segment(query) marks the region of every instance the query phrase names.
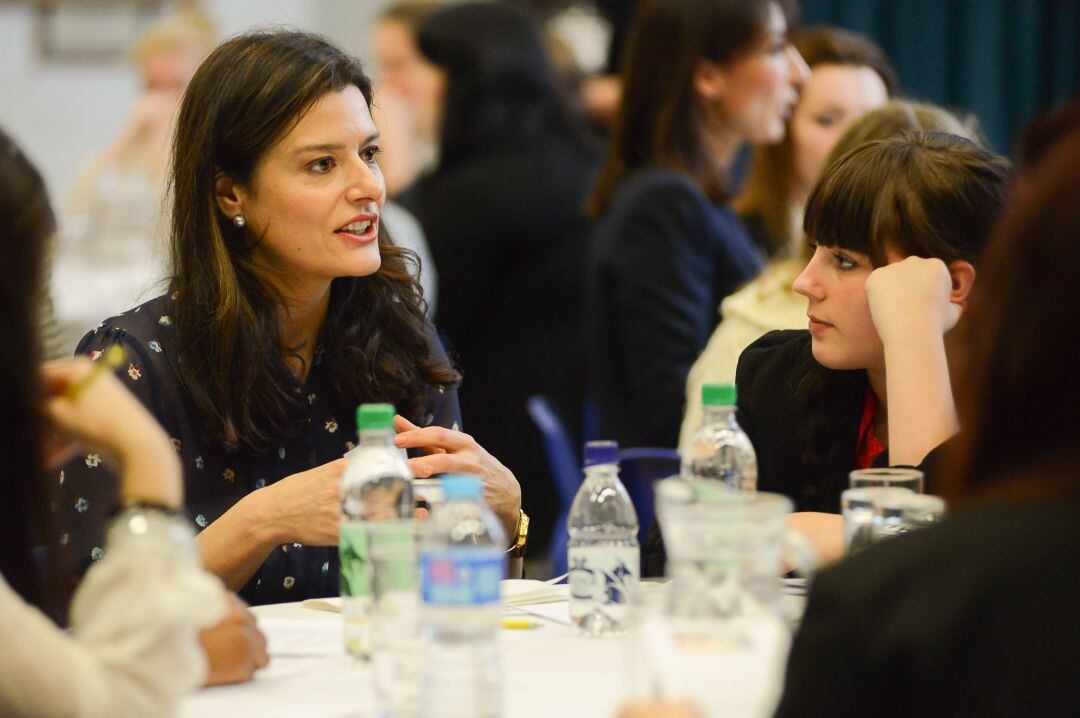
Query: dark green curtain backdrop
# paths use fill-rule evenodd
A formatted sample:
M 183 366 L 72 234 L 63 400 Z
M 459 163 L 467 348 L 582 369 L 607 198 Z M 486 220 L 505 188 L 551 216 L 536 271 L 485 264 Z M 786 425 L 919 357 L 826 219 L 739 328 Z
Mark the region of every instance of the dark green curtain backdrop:
M 1080 53 L 1076 44 L 1080 33 L 1080 3 L 1076 0 L 801 0 L 803 24 L 830 23 L 865 33 L 881 45 L 890 56 L 901 79 L 903 95 L 975 113 L 989 142 L 1000 151 L 1011 151 L 1017 132 L 1036 114 L 1073 93 L 1080 84 Z

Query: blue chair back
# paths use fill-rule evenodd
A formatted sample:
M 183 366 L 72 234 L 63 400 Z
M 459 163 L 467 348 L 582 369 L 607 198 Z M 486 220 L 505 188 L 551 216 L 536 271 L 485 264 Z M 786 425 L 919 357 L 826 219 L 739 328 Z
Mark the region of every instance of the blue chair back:
M 540 431 L 550 471 L 558 496 L 560 508 L 548 548 L 549 558 L 553 565 L 554 576 L 566 572 L 567 519 L 570 507 L 583 479 L 580 455 L 553 401 L 542 395 L 535 395 L 526 401 L 527 412 Z M 680 473 L 680 460 L 678 452 L 673 449 L 643 447 L 620 450 L 620 477 L 634 504 L 639 522 L 639 542 L 643 540 L 648 529 L 654 519 L 654 503 L 653 484 L 656 480 Z
M 632 500 L 639 520 L 639 543 L 643 541 L 655 515 L 653 483 L 657 480 L 678 474 L 680 470 L 680 456 L 675 449 L 642 447 L 620 450 L 620 477 Z
M 549 467 L 559 500 L 560 510 L 552 534 L 548 550 L 550 559 L 553 563 L 554 575 L 560 575 L 566 571 L 566 545 L 567 541 L 566 522 L 570 506 L 582 481 L 581 460 L 567 429 L 552 400 L 542 395 L 535 395 L 526 401 L 527 412 L 540 431 Z

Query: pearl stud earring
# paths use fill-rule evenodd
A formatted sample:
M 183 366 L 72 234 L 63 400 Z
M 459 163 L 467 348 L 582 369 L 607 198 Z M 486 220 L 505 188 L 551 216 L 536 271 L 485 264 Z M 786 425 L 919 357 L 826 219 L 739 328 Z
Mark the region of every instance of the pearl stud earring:
M 238 214 L 232 218 L 233 224 L 238 228 L 242 228 L 246 225 L 246 221 L 243 215 Z

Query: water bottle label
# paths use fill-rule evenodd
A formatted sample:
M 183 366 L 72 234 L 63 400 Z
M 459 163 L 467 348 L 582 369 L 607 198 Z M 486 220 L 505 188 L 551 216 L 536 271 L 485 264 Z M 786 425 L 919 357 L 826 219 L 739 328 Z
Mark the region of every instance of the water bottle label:
M 362 523 L 342 521 L 339 534 L 339 547 L 340 569 L 339 589 L 341 597 L 359 597 L 370 596 L 372 589 L 367 535 Z
M 629 592 L 639 579 L 639 550 L 635 547 L 588 546 L 568 549 L 568 582 L 572 599 L 603 604 L 622 604 L 628 601 Z
M 422 587 L 422 597 L 425 604 L 444 606 L 466 606 L 496 603 L 500 600 L 500 582 L 505 576 L 505 556 L 499 549 L 453 548 L 423 553 L 420 559 Z
M 414 522 L 410 519 L 391 519 L 364 524 L 368 534 L 369 557 L 372 573 L 372 581 L 379 590 L 402 590 L 415 589 L 417 582 L 416 570 L 417 566 Z

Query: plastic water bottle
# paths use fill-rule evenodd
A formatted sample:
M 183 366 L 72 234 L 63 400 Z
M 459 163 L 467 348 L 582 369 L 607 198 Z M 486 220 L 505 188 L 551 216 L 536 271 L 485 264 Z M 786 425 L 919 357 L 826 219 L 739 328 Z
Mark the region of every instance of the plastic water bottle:
M 430 718 L 494 718 L 502 714 L 501 667 L 498 645 L 500 625 L 500 583 L 506 573 L 505 534 L 498 520 L 483 500 L 483 485 L 477 477 L 464 475 L 447 475 L 443 480 L 444 503 L 436 507 L 420 530 L 421 608 L 421 631 L 425 660 L 422 689 L 421 715 Z
M 340 484 L 341 520 L 339 541 L 340 585 L 346 651 L 357 660 L 366 661 L 371 657 L 371 618 L 373 602 L 373 567 L 369 556 L 374 545 L 409 547 L 414 540 L 412 474 L 401 451 L 393 443 L 393 427 L 394 407 L 389 404 L 364 404 L 357 408 L 357 423 L 359 430 L 359 446 L 351 452 Z
M 735 384 L 725 383 L 721 384 L 704 384 L 702 391 L 704 413 L 703 422 L 693 435 L 689 445 L 683 451 L 681 471 L 684 478 L 714 480 L 733 490 L 747 492 L 757 491 L 757 464 L 755 451 L 748 437 L 738 424 L 736 417 L 737 390 Z
M 640 578 L 640 557 L 637 536 L 639 525 L 633 503 L 618 476 L 618 444 L 610 441 L 596 441 L 585 444 L 585 479 L 573 502 L 568 519 L 568 581 L 570 589 L 570 617 L 579 633 L 592 636 L 618 635 L 625 632 L 629 607 L 629 594 Z

